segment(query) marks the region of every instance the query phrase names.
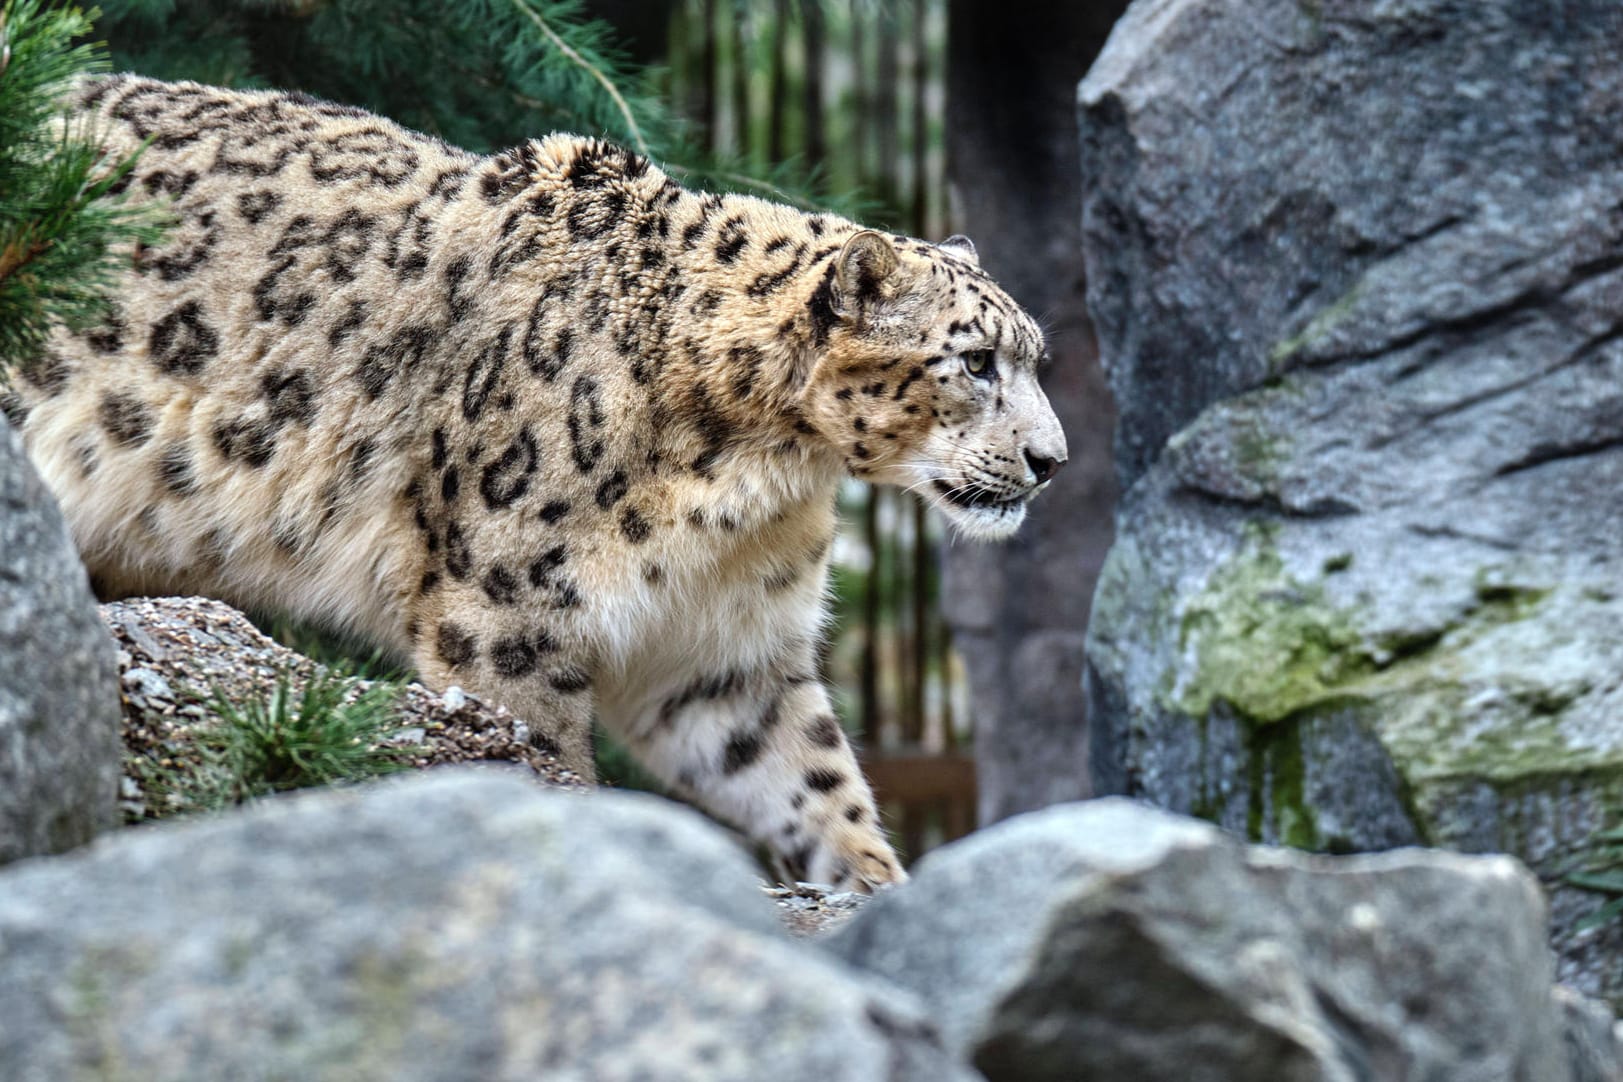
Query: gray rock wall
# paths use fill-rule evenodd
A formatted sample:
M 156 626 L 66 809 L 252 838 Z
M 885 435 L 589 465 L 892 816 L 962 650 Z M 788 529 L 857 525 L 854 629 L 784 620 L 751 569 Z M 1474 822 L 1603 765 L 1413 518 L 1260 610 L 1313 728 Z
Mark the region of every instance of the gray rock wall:
M 1580 934 L 1576 923 L 1601 900 L 1558 885 L 1591 833 L 1623 811 L 1623 125 L 1623 9 L 1611 0 L 1453 2 L 1142 0 L 1131 8 L 1080 89 L 1089 298 L 1121 418 L 1116 463 L 1128 490 L 1096 600 L 1084 682 L 1094 727 L 1091 763 L 1099 791 L 1137 794 L 1257 837 L 1338 851 L 1415 842 L 1518 854 L 1553 885 L 1552 915 L 1566 980 L 1623 1001 L 1623 928 Z
M 112 640 L 99 619 L 88 581 L 53 497 L 24 455 L 19 437 L 0 416 L 0 864 L 33 855 L 58 852 L 83 843 L 118 822 L 119 744 L 119 693 Z

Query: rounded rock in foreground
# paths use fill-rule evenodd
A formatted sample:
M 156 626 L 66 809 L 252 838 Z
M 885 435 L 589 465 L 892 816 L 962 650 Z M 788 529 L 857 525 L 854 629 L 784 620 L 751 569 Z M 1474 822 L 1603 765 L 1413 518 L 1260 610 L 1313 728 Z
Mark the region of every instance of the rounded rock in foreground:
M 314 1080 L 603 1079 L 811 1082 L 972 1082 L 976 1075 L 952 1057 L 913 996 L 847 968 L 781 931 L 755 885 L 753 864 L 729 836 L 693 812 L 641 794 L 548 792 L 514 770 L 441 770 L 366 786 L 269 799 L 238 813 L 123 832 L 80 854 L 0 873 L 0 1079 L 55 1080 L 89 1064 L 116 1064 L 123 1077 L 159 1080 L 284 1077 Z

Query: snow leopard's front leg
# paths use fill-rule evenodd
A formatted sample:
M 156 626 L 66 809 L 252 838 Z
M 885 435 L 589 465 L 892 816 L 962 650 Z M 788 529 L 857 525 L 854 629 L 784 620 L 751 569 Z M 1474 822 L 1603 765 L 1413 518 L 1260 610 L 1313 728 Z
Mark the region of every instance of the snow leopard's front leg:
M 491 702 L 505 706 L 531 727 L 531 742 L 554 753 L 559 763 L 589 781 L 595 780 L 591 726 L 594 700 L 590 666 L 572 629 L 569 613 L 534 601 L 546 598 L 550 582 L 529 589 L 530 606 L 519 604 L 521 590 L 536 577 L 522 579 L 502 571 L 484 574 L 476 591 L 469 580 L 438 583 L 430 595 L 417 597 L 413 615 L 414 663 L 422 683 L 440 692 L 454 684 Z
M 602 718 L 645 764 L 682 795 L 737 826 L 770 849 L 785 876 L 866 892 L 907 878 L 880 825 L 874 799 L 822 685 L 808 673 L 727 671 L 704 674 L 660 699 L 632 719 Z

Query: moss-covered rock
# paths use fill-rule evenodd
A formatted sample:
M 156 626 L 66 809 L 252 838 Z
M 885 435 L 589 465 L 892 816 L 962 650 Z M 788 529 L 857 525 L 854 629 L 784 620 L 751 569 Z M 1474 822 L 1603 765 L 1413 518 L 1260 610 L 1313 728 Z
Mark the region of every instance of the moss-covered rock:
M 1468 10 L 1445 2 L 1229 5 L 1216 0 L 1172 0 L 1132 8 L 1081 89 L 1090 299 L 1121 416 L 1117 465 L 1128 490 L 1095 605 L 1087 672 L 1094 784 L 1205 816 L 1254 838 L 1336 851 L 1416 843 L 1515 853 L 1545 877 L 1565 978 L 1623 1003 L 1623 926 L 1583 933 L 1578 924 L 1601 900 L 1563 885 L 1591 835 L 1623 813 L 1623 355 L 1617 299 L 1623 286 L 1623 128 L 1623 45 L 1607 0 L 1583 0 L 1559 28 L 1535 0 Z
M 1176 810 L 1204 816 L 1255 839 L 1339 852 L 1417 843 L 1516 854 L 1541 872 L 1554 890 L 1561 943 L 1579 954 L 1614 950 L 1617 931 L 1579 933 L 1576 926 L 1600 901 L 1563 885 L 1589 837 L 1623 807 L 1623 725 L 1618 725 L 1616 673 L 1623 672 L 1623 607 L 1595 582 L 1560 575 L 1546 563 L 1493 559 L 1436 571 L 1427 587 L 1415 587 L 1390 559 L 1346 561 L 1321 547 L 1329 538 L 1248 519 L 1228 532 L 1204 577 L 1179 564 L 1189 553 L 1162 547 L 1149 558 L 1133 529 L 1107 563 L 1090 651 L 1090 679 L 1097 704 L 1095 743 L 1101 786 L 1148 797 Z M 1577 970 L 1567 972 L 1594 992 L 1623 996 L 1623 973 Z M 1103 685 L 1126 691 L 1127 710 L 1112 710 Z M 1189 498 L 1168 493 L 1157 515 L 1186 505 Z M 1427 561 L 1440 555 L 1421 546 L 1410 558 Z

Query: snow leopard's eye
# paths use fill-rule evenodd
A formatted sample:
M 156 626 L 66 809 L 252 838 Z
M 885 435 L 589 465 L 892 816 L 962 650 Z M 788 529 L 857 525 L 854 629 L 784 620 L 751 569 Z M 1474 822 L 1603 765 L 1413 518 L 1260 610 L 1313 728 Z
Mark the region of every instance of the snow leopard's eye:
M 989 349 L 970 352 L 963 355 L 963 363 L 966 371 L 971 375 L 981 379 L 991 380 L 996 378 L 997 372 L 994 360 L 994 351 Z

